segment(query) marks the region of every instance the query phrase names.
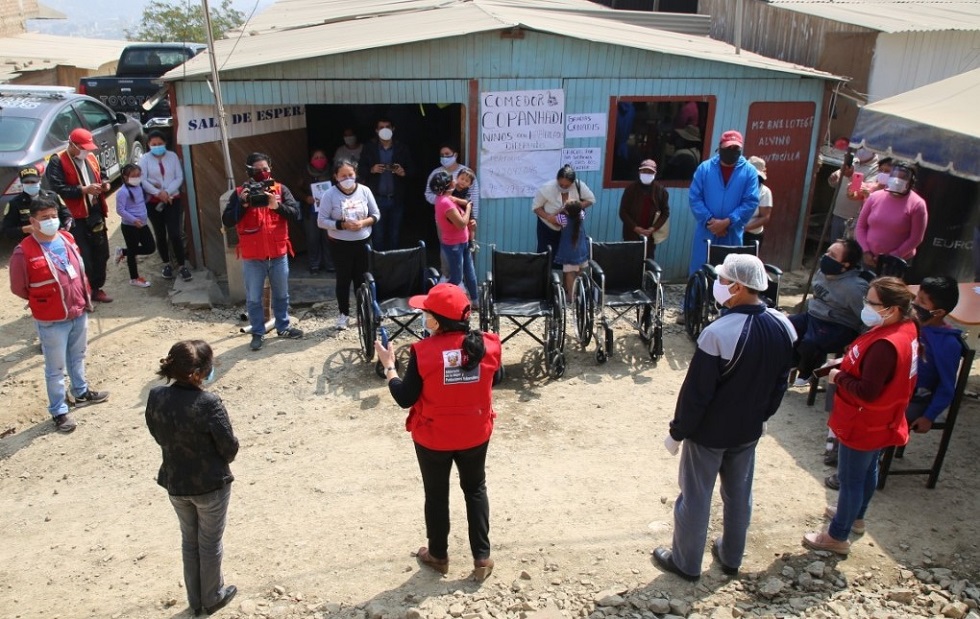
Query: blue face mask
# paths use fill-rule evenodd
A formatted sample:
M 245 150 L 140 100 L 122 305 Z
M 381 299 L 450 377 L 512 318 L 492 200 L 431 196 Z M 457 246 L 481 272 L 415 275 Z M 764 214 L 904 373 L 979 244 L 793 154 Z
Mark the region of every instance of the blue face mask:
M 22 184 L 23 192 L 33 197 L 39 195 L 40 189 L 40 183 L 26 183 Z
M 166 145 L 155 145 L 150 147 L 150 153 L 155 156 L 159 157 L 164 155 L 166 152 Z
M 204 380 L 204 384 L 209 384 L 213 382 L 214 381 L 215 373 L 215 369 L 213 365 L 208 375 Z

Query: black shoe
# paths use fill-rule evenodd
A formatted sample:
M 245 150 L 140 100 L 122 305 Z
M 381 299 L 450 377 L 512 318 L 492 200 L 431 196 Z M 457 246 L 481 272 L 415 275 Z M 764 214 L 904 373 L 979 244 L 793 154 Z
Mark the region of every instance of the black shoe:
M 89 405 L 102 403 L 108 400 L 109 396 L 109 391 L 95 391 L 89 390 L 81 396 L 77 396 L 75 399 L 75 406 L 78 408 L 84 407 Z
M 173 269 L 171 265 L 168 264 L 163 267 L 161 274 L 163 278 L 168 279 L 174 279 Z
M 711 553 L 725 575 L 732 576 L 737 576 L 739 572 L 739 568 L 726 565 L 721 558 L 718 548 L 717 539 L 711 543 Z
M 278 337 L 289 339 L 301 339 L 303 336 L 303 331 L 297 328 L 293 327 L 289 327 L 282 331 L 278 331 L 277 334 Z
M 193 276 L 189 269 L 185 266 L 179 269 L 179 274 L 183 280 L 183 281 L 188 282 L 192 280 Z
M 204 608 L 205 612 L 209 615 L 213 614 L 225 607 L 234 598 L 237 593 L 237 587 L 234 585 L 228 585 L 223 589 L 222 597 L 217 604 L 210 607 Z
M 696 575 L 691 575 L 683 572 L 673 562 L 670 550 L 664 547 L 658 547 L 653 552 L 654 561 L 661 570 L 672 573 L 690 582 L 696 582 L 700 579 L 700 574 Z
M 262 347 L 264 338 L 263 335 L 257 334 L 253 334 L 251 341 L 249 346 L 252 351 L 259 351 Z
M 837 472 L 825 478 L 825 486 L 830 489 L 836 491 L 840 489 L 840 483 L 839 478 Z
M 64 413 L 53 418 L 54 424 L 59 432 L 70 433 L 76 429 L 77 425 L 73 416 L 69 413 Z

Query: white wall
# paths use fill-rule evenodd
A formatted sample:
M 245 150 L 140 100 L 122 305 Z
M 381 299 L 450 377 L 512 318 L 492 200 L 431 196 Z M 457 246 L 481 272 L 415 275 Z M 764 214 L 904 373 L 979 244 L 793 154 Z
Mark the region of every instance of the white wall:
M 951 31 L 939 32 L 881 33 L 878 38 L 869 78 L 869 102 L 874 102 L 961 73 L 980 67 L 980 30 L 957 32 Z

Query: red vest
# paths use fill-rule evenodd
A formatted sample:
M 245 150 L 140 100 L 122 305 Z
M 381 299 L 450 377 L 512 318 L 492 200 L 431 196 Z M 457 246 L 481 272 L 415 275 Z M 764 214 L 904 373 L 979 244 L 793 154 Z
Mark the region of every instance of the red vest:
M 916 383 L 918 347 L 917 328 L 911 320 L 905 320 L 895 324 L 874 329 L 857 338 L 849 348 L 841 364 L 841 371 L 859 378 L 862 374 L 859 357 L 875 342 L 883 340 L 888 342 L 896 349 L 897 361 L 892 379 L 886 384 L 882 393 L 872 402 L 865 402 L 840 388 L 836 389 L 832 412 L 828 424 L 842 443 L 850 448 L 863 451 L 871 451 L 890 446 L 904 445 L 908 442 L 909 433 L 905 413 Z
M 56 273 L 56 268 L 33 235 L 29 235 L 20 244 L 24 256 L 28 274 L 28 301 L 33 317 L 39 321 L 49 322 L 67 320 L 68 314 L 67 295 Z M 72 235 L 64 231 L 59 231 L 65 242 L 69 256 L 69 262 L 73 264 L 82 282 L 87 305 L 91 306 L 89 285 L 84 270 L 80 251 Z
M 83 182 L 75 161 L 67 152 L 63 151 L 59 155 L 63 170 L 66 185 L 81 186 Z M 88 216 L 89 211 L 87 197 L 83 195 L 76 198 L 69 198 L 62 196 L 73 218 L 83 220 Z M 102 184 L 99 163 L 93 154 L 88 153 L 85 158 L 88 165 L 91 182 L 95 184 Z M 104 194 L 95 196 L 101 206 L 103 217 L 108 217 L 108 206 Z
M 238 250 L 238 257 L 244 259 L 256 259 L 263 260 L 273 258 L 278 258 L 286 254 L 293 255 L 288 233 L 288 220 L 276 210 L 266 207 L 247 207 L 243 218 L 239 221 L 236 227 L 239 239 Z M 281 186 L 278 182 L 272 188 L 272 192 L 277 198 L 281 197 Z M 241 185 L 235 190 L 241 192 Z
M 485 354 L 478 367 L 469 373 L 461 369 L 463 332 L 450 332 L 429 337 L 412 345 L 422 383 L 422 389 L 419 398 L 411 408 L 406 423 L 406 430 L 412 433 L 413 440 L 426 448 L 442 451 L 461 450 L 475 447 L 489 440 L 496 415 L 492 408 L 491 390 L 494 374 L 501 364 L 501 347 L 498 335 L 484 333 Z

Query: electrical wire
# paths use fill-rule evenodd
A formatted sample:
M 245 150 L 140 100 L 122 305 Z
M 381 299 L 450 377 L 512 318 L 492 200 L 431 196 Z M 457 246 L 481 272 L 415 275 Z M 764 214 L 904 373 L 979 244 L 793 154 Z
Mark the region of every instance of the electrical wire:
M 222 64 L 219 70 L 223 70 L 228 61 L 231 59 L 242 37 L 245 33 L 247 26 L 257 10 L 260 0 L 256 0 L 252 10 L 240 28 L 239 33 L 231 50 Z

